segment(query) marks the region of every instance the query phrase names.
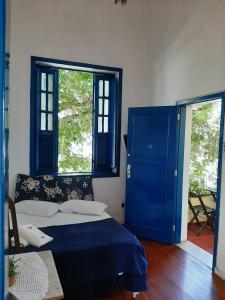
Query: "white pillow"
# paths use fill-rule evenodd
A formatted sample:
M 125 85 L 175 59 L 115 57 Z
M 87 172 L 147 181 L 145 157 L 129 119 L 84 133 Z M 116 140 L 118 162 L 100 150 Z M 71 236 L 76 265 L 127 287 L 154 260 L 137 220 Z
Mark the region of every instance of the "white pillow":
M 33 225 L 29 224 L 25 224 L 27 225 L 20 225 L 18 229 L 20 238 L 24 239 L 25 240 L 30 244 L 33 246 L 38 247 L 40 247 L 53 240 L 53 238 L 45 234 Z
M 15 204 L 17 214 L 18 213 L 25 213 L 31 215 L 37 216 L 48 217 L 55 215 L 59 210 L 59 205 L 56 203 L 46 201 L 28 200 L 24 200 Z
M 107 205 L 101 202 L 94 201 L 76 200 L 68 200 L 70 201 L 63 202 L 59 207 L 60 210 L 65 213 L 77 213 L 91 215 L 98 215 L 98 216 L 102 215 L 107 207 Z

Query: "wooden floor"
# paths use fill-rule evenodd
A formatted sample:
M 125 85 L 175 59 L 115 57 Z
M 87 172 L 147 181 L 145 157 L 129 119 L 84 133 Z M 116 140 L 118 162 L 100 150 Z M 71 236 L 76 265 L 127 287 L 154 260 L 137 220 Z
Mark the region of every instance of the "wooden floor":
M 199 230 L 199 226 L 195 223 L 193 223 L 189 226 L 188 227 L 188 232 L 187 237 L 188 235 L 188 240 L 190 241 L 201 248 L 210 253 L 213 254 L 214 242 L 214 234 L 211 228 L 209 227 L 206 228 L 202 231 L 200 235 L 196 235 L 196 234 Z
M 136 299 L 139 300 L 185 300 L 189 299 L 200 300 L 225 300 L 225 281 L 224 281 L 215 275 L 212 275 L 211 270 L 206 266 L 184 251 L 176 246 L 169 246 L 147 241 L 142 241 L 143 245 L 145 246 L 147 258 L 148 258 L 149 264 L 148 270 L 149 274 L 148 283 L 149 281 L 149 289 L 145 292 L 140 294 Z M 133 299 L 130 292 L 120 290 L 115 292 L 112 296 L 104 299 L 105 300 L 129 300 Z

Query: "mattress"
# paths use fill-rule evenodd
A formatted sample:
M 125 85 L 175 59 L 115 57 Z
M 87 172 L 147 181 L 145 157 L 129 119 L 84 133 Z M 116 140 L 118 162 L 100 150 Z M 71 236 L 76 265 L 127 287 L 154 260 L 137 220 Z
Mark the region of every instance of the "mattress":
M 40 227 L 56 226 L 61 225 L 78 224 L 82 223 L 98 221 L 103 220 L 110 218 L 111 218 L 109 214 L 105 212 L 101 216 L 87 215 L 80 214 L 74 213 L 65 213 L 59 212 L 54 215 L 50 217 L 46 217 L 34 216 L 26 214 L 21 213 L 17 213 L 17 221 L 18 225 L 31 224 L 37 227 L 42 228 Z

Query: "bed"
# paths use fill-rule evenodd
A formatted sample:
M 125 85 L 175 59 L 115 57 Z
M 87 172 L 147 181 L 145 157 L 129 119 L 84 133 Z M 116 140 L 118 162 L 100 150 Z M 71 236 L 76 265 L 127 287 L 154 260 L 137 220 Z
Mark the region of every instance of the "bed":
M 51 250 L 53 254 L 66 299 L 94 299 L 93 295 L 99 295 L 108 293 L 115 288 L 124 288 L 134 293 L 138 293 L 147 289 L 147 263 L 143 246 L 136 237 L 105 212 L 100 216 L 88 215 L 76 213 L 67 213 L 57 212 L 53 215 L 47 217 L 30 214 L 20 213 L 17 209 L 17 220 L 19 225 L 28 224 L 32 224 L 40 229 L 46 234 L 54 238 L 53 240 L 40 248 L 36 248 L 29 246 L 23 248 L 23 252 Z M 70 201 L 74 204 L 81 200 L 85 200 L 85 203 L 97 203 L 95 202 L 91 176 L 86 175 L 72 176 L 30 176 L 19 174 L 17 175 L 15 199 L 17 208 L 20 202 L 29 199 L 34 200 L 39 203 L 45 201 L 44 211 L 50 202 L 61 206 Z
M 18 225 L 28 224 L 32 224 L 39 228 L 45 233 L 53 238 L 53 240 L 40 248 L 29 246 L 23 248 L 23 252 L 51 250 L 53 254 L 66 299 L 93 299 L 93 295 L 101 296 L 109 293 L 112 289 L 119 288 L 124 288 L 136 294 L 147 289 L 147 263 L 143 246 L 132 233 L 127 230 L 105 212 L 102 216 L 97 216 L 58 212 L 53 217 L 40 217 L 17 213 L 17 217 Z

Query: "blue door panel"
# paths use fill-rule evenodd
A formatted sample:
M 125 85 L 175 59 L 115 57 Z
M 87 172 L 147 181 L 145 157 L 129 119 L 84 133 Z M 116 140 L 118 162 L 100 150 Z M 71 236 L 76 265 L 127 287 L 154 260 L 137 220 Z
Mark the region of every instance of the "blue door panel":
M 141 186 L 135 186 L 132 190 L 133 195 L 132 196 L 133 205 L 136 207 L 135 214 L 127 212 L 127 221 L 132 221 L 133 225 L 140 226 L 146 226 L 147 222 L 151 222 L 151 225 L 154 227 L 164 228 L 166 224 L 165 224 L 164 220 L 166 215 L 166 211 L 165 208 L 161 209 L 162 205 L 165 200 L 165 193 L 162 189 L 161 191 L 157 189 L 152 188 L 148 188 Z M 150 193 L 153 200 L 149 201 L 149 197 Z M 149 212 L 146 215 L 146 209 Z
M 168 153 L 168 143 L 167 139 L 168 135 L 169 114 L 160 114 L 156 115 L 153 113 L 143 114 L 145 113 L 135 114 L 133 121 L 135 125 L 133 128 L 134 131 L 133 136 L 133 142 L 134 142 L 132 151 L 133 157 L 143 157 L 152 158 L 156 157 L 161 158 L 167 157 Z M 158 121 L 160 118 L 160 124 Z M 145 137 L 143 140 L 143 136 Z
M 151 108 L 133 108 L 129 109 L 128 124 L 127 166 L 130 171 L 130 175 L 127 179 L 126 188 L 125 223 L 127 228 L 140 237 L 167 243 L 174 243 L 175 234 L 174 229 L 176 213 L 176 195 L 177 179 L 176 175 L 177 141 L 177 107 L 153 107 Z
M 145 163 L 147 164 L 141 163 L 137 164 L 139 163 L 134 162 L 133 167 L 133 171 L 132 176 L 133 180 L 137 180 L 138 181 L 141 177 L 142 182 L 144 180 L 151 181 L 151 183 L 155 183 L 165 184 L 166 182 L 167 177 L 166 176 L 166 171 L 167 171 L 164 165 L 151 163 Z

